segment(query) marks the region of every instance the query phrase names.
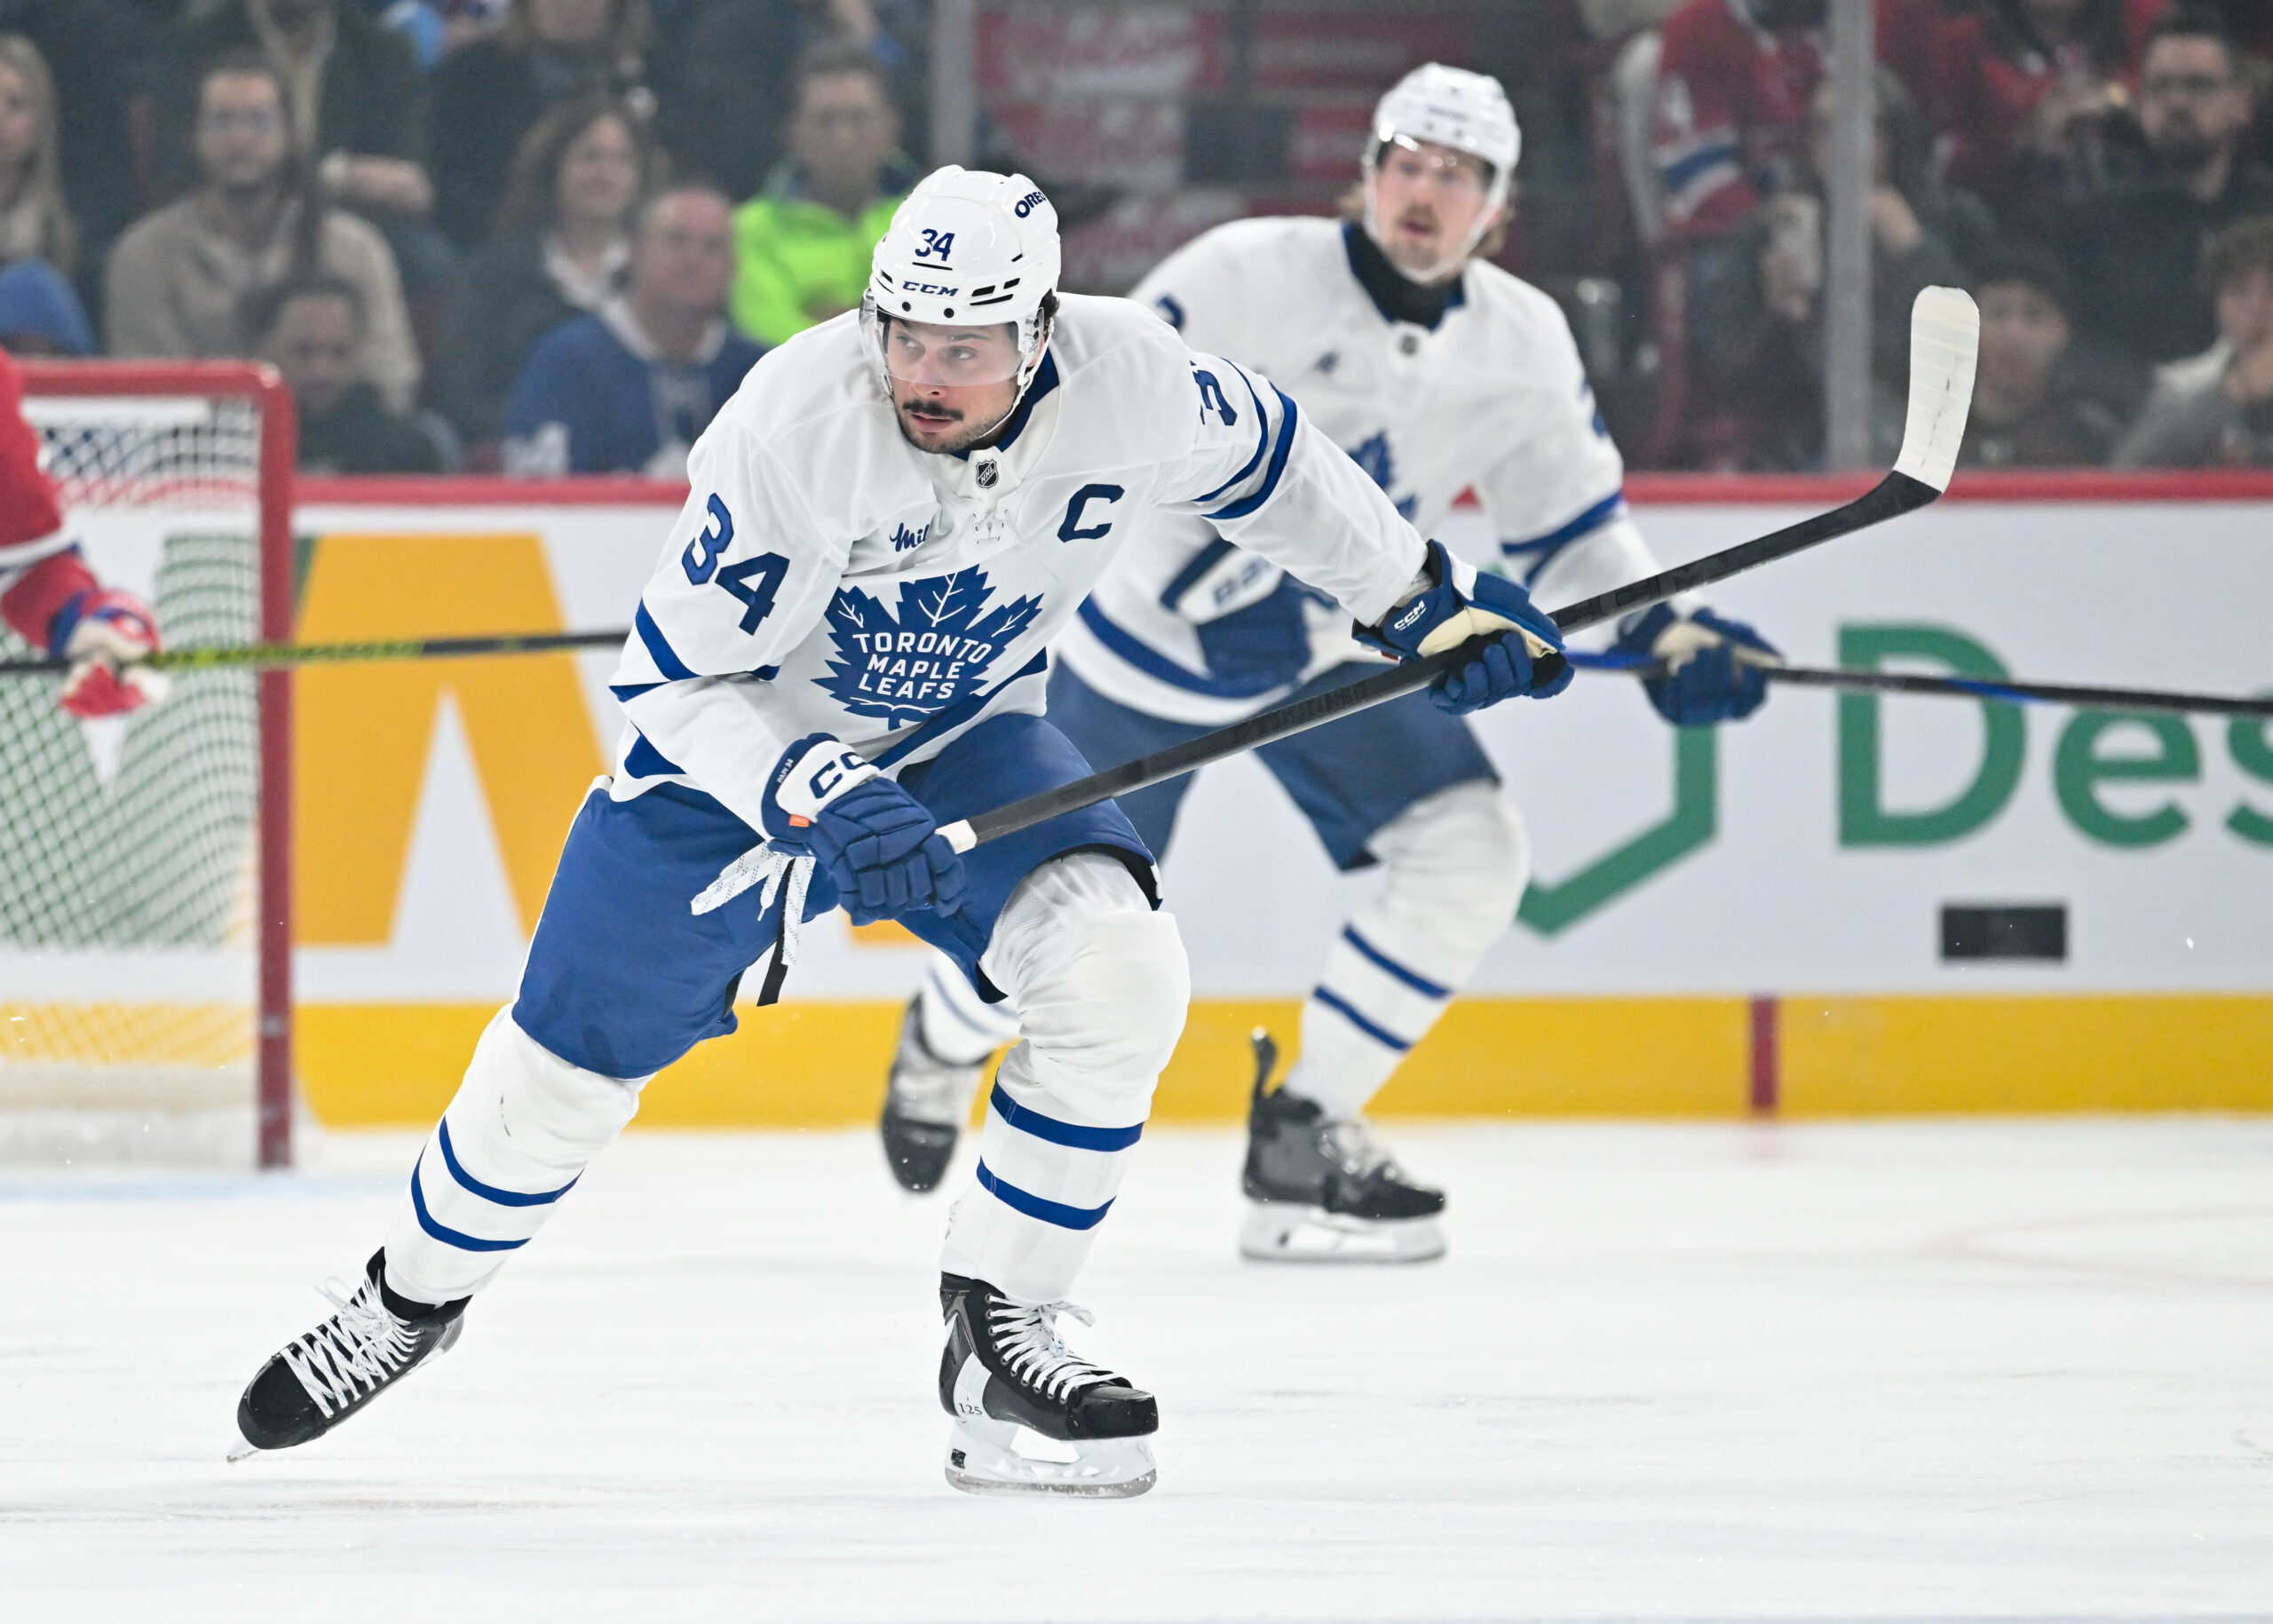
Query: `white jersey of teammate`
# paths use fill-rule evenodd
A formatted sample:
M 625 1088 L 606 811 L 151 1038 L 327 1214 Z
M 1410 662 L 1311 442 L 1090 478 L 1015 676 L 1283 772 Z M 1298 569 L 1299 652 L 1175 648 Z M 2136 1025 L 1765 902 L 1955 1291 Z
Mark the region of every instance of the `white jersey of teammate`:
M 1141 518 L 1157 511 L 1239 544 L 1338 599 L 1341 614 L 1376 622 L 1417 576 L 1422 542 L 1382 492 L 1266 383 L 1232 363 L 1199 354 L 1148 311 L 1125 300 L 1064 295 L 1047 357 L 1001 446 L 961 456 L 923 453 L 902 437 L 876 357 L 852 313 L 813 328 L 765 355 L 693 449 L 691 499 L 645 592 L 614 685 L 630 719 L 612 795 L 621 801 L 674 780 L 700 787 L 758 829 L 768 775 L 789 745 L 812 733 L 834 734 L 888 771 L 927 758 L 979 720 L 1007 711 L 1042 711 L 1046 646 L 1060 635 Z
M 1548 295 L 1483 260 L 1470 262 L 1434 329 L 1386 316 L 1355 273 L 1344 226 L 1327 218 L 1284 218 L 1238 221 L 1207 233 L 1160 265 L 1131 296 L 1175 326 L 1193 347 L 1231 355 L 1284 392 L 1381 487 L 1424 536 L 1433 532 L 1464 491 L 1473 489 L 1499 535 L 1508 566 L 1546 606 L 1570 602 L 1655 572 L 1658 566 L 1624 508 L 1621 458 L 1602 424 L 1565 319 Z M 1348 639 L 1349 618 L 1303 588 L 1325 582 L 1281 582 L 1282 560 L 1220 545 L 1209 527 L 1168 512 L 1138 516 L 1121 551 L 1056 653 L 1088 685 L 1117 702 L 1152 715 L 1203 725 L 1224 725 L 1277 701 L 1301 681 L 1347 659 L 1372 658 Z M 1262 657 L 1250 633 L 1233 668 L 1213 669 L 1200 628 L 1276 594 L 1286 603 L 1286 645 L 1278 661 Z

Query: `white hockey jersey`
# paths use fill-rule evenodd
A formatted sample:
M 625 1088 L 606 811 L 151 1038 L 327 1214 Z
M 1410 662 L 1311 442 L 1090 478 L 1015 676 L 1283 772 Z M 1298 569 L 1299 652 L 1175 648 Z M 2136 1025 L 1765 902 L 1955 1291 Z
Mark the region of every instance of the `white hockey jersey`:
M 690 496 L 642 598 L 612 686 L 628 717 L 613 795 L 623 800 L 666 781 L 694 785 L 759 828 L 767 778 L 786 747 L 815 733 L 838 737 L 887 770 L 925 759 L 986 716 L 1043 710 L 1045 654 L 1141 515 L 1158 510 L 1209 527 L 1339 600 L 1343 614 L 1376 622 L 1419 574 L 1423 542 L 1381 491 L 1271 384 L 1230 363 L 1194 353 L 1156 316 L 1125 300 L 1065 296 L 1046 360 L 1000 446 L 960 456 L 921 452 L 901 436 L 878 360 L 850 313 L 802 334 L 764 357 L 692 450 Z
M 1388 317 L 1359 281 L 1342 223 L 1287 217 L 1231 223 L 1202 235 L 1156 267 L 1132 296 L 1177 328 L 1189 345 L 1230 355 L 1290 396 L 1426 535 L 1470 487 L 1493 522 L 1509 569 L 1549 608 L 1654 573 L 1659 567 L 1628 517 L 1622 495 L 1622 462 L 1598 415 L 1567 322 L 1549 297 L 1486 262 L 1471 263 L 1434 329 Z M 1348 638 L 1348 621 L 1291 566 L 1226 543 L 1207 523 L 1168 511 L 1138 518 L 1121 552 L 1055 653 L 1092 688 L 1144 713 L 1200 725 L 1222 725 L 1277 701 L 1298 683 L 1342 661 L 1371 657 Z

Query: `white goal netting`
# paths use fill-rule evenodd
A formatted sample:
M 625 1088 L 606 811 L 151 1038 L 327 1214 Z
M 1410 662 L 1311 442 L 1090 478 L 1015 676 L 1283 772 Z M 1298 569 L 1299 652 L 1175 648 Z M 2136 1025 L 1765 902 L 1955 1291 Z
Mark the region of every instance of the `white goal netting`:
M 122 718 L 83 723 L 59 711 L 54 677 L 0 678 L 0 1158 L 43 1163 L 131 1161 L 251 1165 L 260 1156 L 262 679 L 247 670 L 178 673 L 165 701 Z M 67 521 L 99 577 L 151 601 L 169 646 L 245 643 L 262 632 L 264 502 L 261 453 L 263 404 L 253 395 L 83 393 L 35 375 L 26 412 L 43 436 Z M 0 659 L 37 654 L 0 629 Z

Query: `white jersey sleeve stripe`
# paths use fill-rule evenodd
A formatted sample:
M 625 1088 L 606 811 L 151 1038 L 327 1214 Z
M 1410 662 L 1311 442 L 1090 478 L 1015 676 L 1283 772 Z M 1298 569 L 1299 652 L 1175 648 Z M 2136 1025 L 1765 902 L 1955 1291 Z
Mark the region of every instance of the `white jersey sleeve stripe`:
M 1273 391 L 1282 407 L 1281 421 L 1269 465 L 1260 487 L 1246 497 L 1205 515 L 1209 520 L 1228 520 L 1244 518 L 1258 511 L 1277 489 L 1287 465 L 1299 422 L 1299 411 L 1293 400 L 1274 386 Z
M 638 606 L 635 615 L 635 628 L 653 664 L 665 678 L 675 681 L 692 680 L 698 675 L 680 660 L 653 618 L 643 599 Z
M 1525 574 L 1526 584 L 1533 581 L 1564 549 L 1626 515 L 1627 508 L 1621 487 L 1592 504 L 1571 520 L 1551 531 L 1524 541 L 1503 540 L 1500 544 L 1502 553 L 1512 561 L 1523 555 L 1531 555 Z
M 1194 499 L 1201 503 L 1216 500 L 1250 477 L 1263 457 L 1271 442 L 1268 414 L 1252 380 L 1242 371 L 1239 374 L 1249 392 L 1257 422 L 1257 443 L 1253 456 L 1234 475 L 1215 489 Z

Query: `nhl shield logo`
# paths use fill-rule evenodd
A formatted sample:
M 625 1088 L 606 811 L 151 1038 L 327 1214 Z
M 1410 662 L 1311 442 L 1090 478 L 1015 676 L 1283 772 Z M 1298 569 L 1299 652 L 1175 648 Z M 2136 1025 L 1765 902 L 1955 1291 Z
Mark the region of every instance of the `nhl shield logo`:
M 989 456 L 978 462 L 974 475 L 977 485 L 983 490 L 992 489 L 998 482 L 1000 475 L 998 461 Z

